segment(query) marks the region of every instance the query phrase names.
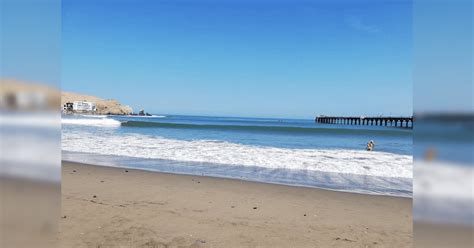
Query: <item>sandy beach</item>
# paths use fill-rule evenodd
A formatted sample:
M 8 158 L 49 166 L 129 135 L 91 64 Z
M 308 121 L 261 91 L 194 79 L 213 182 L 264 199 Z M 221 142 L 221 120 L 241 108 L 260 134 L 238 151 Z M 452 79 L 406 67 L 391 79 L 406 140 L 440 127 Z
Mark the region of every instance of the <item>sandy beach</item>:
M 207 177 L 167 174 L 119 168 L 113 168 L 63 162 L 62 173 L 62 210 L 58 240 L 61 247 L 411 247 L 412 231 L 411 199 L 337 192 L 308 188 L 295 187 Z

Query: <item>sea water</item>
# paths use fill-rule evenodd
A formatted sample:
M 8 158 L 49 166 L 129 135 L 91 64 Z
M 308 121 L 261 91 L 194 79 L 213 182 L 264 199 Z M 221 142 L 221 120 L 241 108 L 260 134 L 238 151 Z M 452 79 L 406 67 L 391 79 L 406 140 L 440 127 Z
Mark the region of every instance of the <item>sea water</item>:
M 410 197 L 412 193 L 412 130 L 392 127 L 319 124 L 311 120 L 260 118 L 213 117 L 170 115 L 157 115 L 149 117 L 120 116 L 68 115 L 62 117 L 62 140 L 63 160 L 119 167 L 136 168 L 145 170 L 241 179 L 246 180 L 373 194 L 393 195 Z M 375 140 L 375 151 L 366 151 L 365 146 L 369 140 Z

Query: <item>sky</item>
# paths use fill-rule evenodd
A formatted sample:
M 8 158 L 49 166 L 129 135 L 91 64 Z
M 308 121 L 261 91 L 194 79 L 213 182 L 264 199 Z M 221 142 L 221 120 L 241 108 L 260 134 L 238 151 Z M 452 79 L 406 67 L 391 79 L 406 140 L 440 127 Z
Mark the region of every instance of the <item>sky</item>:
M 441 113 L 469 113 L 474 114 L 474 91 L 473 76 L 474 66 L 473 39 L 474 25 L 472 0 L 457 0 L 455 1 L 419 1 L 414 4 L 413 46 L 414 72 L 414 113 L 428 112 Z
M 413 110 L 412 91 L 412 5 L 410 1 L 355 1 L 241 0 L 213 1 L 209 0 L 167 1 L 125 0 L 111 1 L 63 0 L 62 5 L 62 69 L 61 86 L 62 90 L 116 99 L 137 111 L 144 108 L 149 113 L 227 116 L 313 118 L 318 115 L 364 115 L 368 116 L 411 115 Z
M 61 80 L 61 9 L 60 0 L 45 0 L 41 1 L 21 0 L 0 0 L 0 77 L 18 79 L 24 81 L 39 83 L 54 87 L 59 88 Z

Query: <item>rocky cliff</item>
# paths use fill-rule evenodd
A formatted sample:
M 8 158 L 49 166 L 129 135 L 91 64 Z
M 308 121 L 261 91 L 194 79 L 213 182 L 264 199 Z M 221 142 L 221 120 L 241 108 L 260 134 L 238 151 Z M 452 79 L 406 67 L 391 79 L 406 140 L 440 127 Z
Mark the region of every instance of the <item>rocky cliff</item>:
M 95 102 L 97 110 L 94 114 L 102 114 L 123 115 L 127 115 L 133 113 L 132 108 L 126 105 L 122 105 L 121 103 L 116 100 L 110 99 L 103 99 L 93 96 L 83 95 L 75 93 L 67 92 L 61 92 L 61 106 L 64 106 L 65 102 L 84 101 Z

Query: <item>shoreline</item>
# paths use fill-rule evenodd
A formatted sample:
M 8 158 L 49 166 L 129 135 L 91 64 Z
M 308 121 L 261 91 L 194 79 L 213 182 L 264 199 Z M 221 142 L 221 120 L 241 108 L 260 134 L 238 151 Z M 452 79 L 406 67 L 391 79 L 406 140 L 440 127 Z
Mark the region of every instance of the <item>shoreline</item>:
M 102 167 L 122 169 L 133 170 L 151 173 L 166 174 L 171 175 L 200 177 L 214 179 L 233 180 L 252 183 L 264 184 L 284 186 L 289 187 L 293 187 L 307 189 L 313 189 L 327 191 L 344 193 L 365 195 L 372 196 L 379 196 L 392 197 L 403 198 L 413 200 L 413 195 L 408 196 L 402 195 L 393 195 L 380 193 L 366 192 L 362 192 L 339 189 L 334 189 L 322 187 L 297 184 L 284 183 L 274 182 L 269 182 L 247 179 L 232 177 L 211 176 L 207 175 L 197 175 L 189 173 L 183 172 L 169 172 L 149 169 L 143 168 L 137 168 L 129 166 L 114 166 L 94 164 L 65 160 L 60 160 L 64 163 L 80 165 L 84 165 Z
M 65 247 L 89 247 L 126 245 L 132 247 L 308 247 L 410 247 L 412 243 L 412 199 L 400 197 L 358 194 L 321 189 L 255 182 L 232 179 L 143 171 L 143 170 L 70 163 L 62 161 L 62 210 L 60 222 L 59 243 Z

